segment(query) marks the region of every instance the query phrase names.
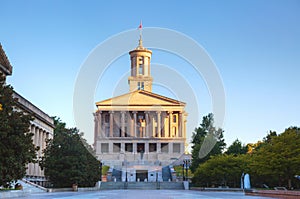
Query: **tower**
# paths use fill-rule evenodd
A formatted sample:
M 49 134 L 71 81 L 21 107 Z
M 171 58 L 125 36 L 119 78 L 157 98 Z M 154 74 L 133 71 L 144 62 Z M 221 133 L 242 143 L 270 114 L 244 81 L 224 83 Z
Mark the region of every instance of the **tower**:
M 143 47 L 142 42 L 142 38 L 140 34 L 139 44 L 135 49 L 129 52 L 130 56 L 131 64 L 131 76 L 129 76 L 128 80 L 130 92 L 132 92 L 136 90 L 143 90 L 147 91 L 152 92 L 152 83 L 153 79 L 151 76 L 151 68 L 150 63 L 151 59 L 152 51 L 147 49 L 148 48 Z

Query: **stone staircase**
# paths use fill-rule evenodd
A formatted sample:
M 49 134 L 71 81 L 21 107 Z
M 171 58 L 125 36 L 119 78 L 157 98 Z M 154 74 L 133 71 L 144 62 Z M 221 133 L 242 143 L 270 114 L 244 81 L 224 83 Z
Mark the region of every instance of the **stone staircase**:
M 183 182 L 102 182 L 101 185 L 100 190 L 105 190 L 122 189 L 126 189 L 145 190 L 153 190 L 157 189 L 172 190 L 183 190 L 184 188 Z
M 17 183 L 21 184 L 23 188 L 24 193 L 25 192 L 32 193 L 47 192 L 47 189 L 41 186 L 35 184 L 31 182 L 24 179 L 20 180 L 18 180 Z

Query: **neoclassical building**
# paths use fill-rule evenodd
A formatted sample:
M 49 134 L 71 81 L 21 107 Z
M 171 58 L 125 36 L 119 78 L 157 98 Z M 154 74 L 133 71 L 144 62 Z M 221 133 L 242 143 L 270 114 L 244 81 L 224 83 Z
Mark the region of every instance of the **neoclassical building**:
M 21 95 L 14 91 L 13 97 L 17 99 L 18 103 L 16 108 L 31 114 L 34 119 L 31 124 L 29 131 L 34 134 L 33 139 L 33 143 L 40 148 L 37 154 L 37 157 L 42 157 L 42 152 L 46 146 L 46 139 L 53 139 L 54 122 L 52 118 Z M 30 181 L 41 185 L 45 184 L 47 180 L 44 175 L 44 171 L 40 167 L 38 163 L 29 163 L 27 167 L 26 174 L 25 178 Z M 0 43 L 0 72 L 6 77 L 12 75 L 12 67 Z
M 152 85 L 153 79 L 151 75 L 151 61 L 152 51 L 144 47 L 140 37 L 139 44 L 136 48 L 129 52 L 131 63 L 131 74 L 128 78 L 129 89 L 129 93 L 109 99 L 104 100 L 96 103 L 97 110 L 94 114 L 95 130 L 94 145 L 98 159 L 110 167 L 121 170 L 121 180 L 123 181 L 127 178 L 128 181 L 132 181 L 145 180 L 150 181 L 163 180 L 163 167 L 170 164 L 179 158 L 185 151 L 187 114 L 185 111 L 185 103 L 180 101 L 163 96 L 152 92 Z

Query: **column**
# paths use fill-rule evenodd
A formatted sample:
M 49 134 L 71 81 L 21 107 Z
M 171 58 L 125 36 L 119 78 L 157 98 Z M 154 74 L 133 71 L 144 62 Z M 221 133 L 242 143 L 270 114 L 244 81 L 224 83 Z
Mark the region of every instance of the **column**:
M 45 129 L 42 133 L 43 137 L 42 135 L 42 149 L 41 154 L 43 154 L 43 151 L 46 147 L 46 140 L 45 142 L 46 136 L 46 132 Z M 44 170 L 41 170 L 41 175 L 44 176 Z
M 120 151 L 125 153 L 125 143 L 122 142 L 120 147 L 121 147 Z
M 157 153 L 161 153 L 161 143 L 159 141 L 157 144 Z
M 102 111 L 99 111 L 98 114 L 98 118 L 97 116 L 98 122 L 98 135 L 101 139 L 101 137 L 105 137 L 103 132 L 102 123 Z
M 169 116 L 170 115 L 166 114 L 165 125 L 164 123 L 165 128 L 165 132 L 164 136 L 165 138 L 168 137 L 170 131 L 169 126 L 170 126 L 169 123 Z
M 39 157 L 41 157 L 42 145 L 42 139 L 43 133 L 41 128 L 39 131 L 39 144 L 40 148 L 38 153 L 39 155 Z M 38 175 L 41 176 L 41 169 L 39 165 L 37 163 L 38 167 Z
M 166 113 L 164 110 L 161 114 L 161 137 L 165 137 L 166 130 L 165 129 L 165 123 Z
M 169 113 L 169 133 L 168 137 L 172 137 L 173 129 L 172 130 L 173 117 L 173 113 L 171 110 Z
M 98 133 L 98 124 L 97 117 L 97 113 L 92 114 L 94 115 L 94 141 L 95 143 L 98 137 L 97 135 Z
M 125 137 L 125 113 L 123 110 L 121 113 L 121 137 Z
M 153 137 L 153 117 L 151 112 L 149 112 L 149 129 L 148 127 L 149 133 L 149 137 Z
M 179 137 L 183 137 L 182 133 L 183 129 L 183 121 L 182 112 L 179 112 L 178 118 L 179 116 L 178 121 L 178 132 L 179 130 L 178 134 L 179 132 Z
M 155 119 L 155 112 L 153 112 L 152 119 L 152 137 L 156 137 L 156 133 L 157 121 Z
M 110 122 L 109 120 L 110 124 L 110 128 L 109 137 L 113 137 L 113 118 L 114 120 L 113 115 L 113 111 L 111 111 L 109 112 L 110 116 Z
M 130 133 L 130 136 L 133 137 L 134 137 L 134 130 L 133 117 L 132 118 L 129 111 L 130 125 L 130 130 L 129 128 Z
M 111 142 L 107 143 L 109 144 L 109 154 L 113 153 L 113 143 Z
M 137 127 L 137 112 L 135 111 L 133 112 L 134 116 L 134 121 L 133 125 L 134 131 L 134 137 L 137 137 L 137 131 L 136 133 Z
M 159 110 L 157 113 L 157 131 L 158 137 L 161 137 L 161 113 Z
M 39 136 L 39 131 L 38 127 L 35 127 L 35 137 L 36 135 L 35 140 L 35 146 L 38 146 Z M 34 163 L 34 176 L 38 176 L 38 164 L 36 163 Z
M 136 154 L 137 152 L 137 143 L 133 143 L 133 153 Z
M 149 137 L 149 126 L 150 128 L 149 122 L 150 124 L 149 119 L 149 113 L 147 110 L 145 113 L 145 131 L 146 131 L 145 135 L 146 133 L 145 137 Z
M 169 154 L 172 154 L 173 152 L 173 143 L 169 143 Z

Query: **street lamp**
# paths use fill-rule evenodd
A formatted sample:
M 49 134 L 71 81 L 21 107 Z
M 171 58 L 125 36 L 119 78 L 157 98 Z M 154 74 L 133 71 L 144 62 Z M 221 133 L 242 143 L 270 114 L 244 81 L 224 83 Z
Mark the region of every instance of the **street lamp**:
M 122 149 L 121 154 L 124 154 L 124 158 L 125 170 L 125 182 L 127 183 L 128 182 L 127 175 L 127 158 L 126 154 Z
M 100 181 L 102 181 L 102 168 L 103 164 L 100 159 Z
M 183 162 L 183 176 L 184 174 L 184 168 L 186 171 L 186 176 L 184 177 L 182 178 L 187 181 L 188 179 L 188 171 L 190 164 L 191 160 L 190 162 L 190 159 L 184 159 Z

